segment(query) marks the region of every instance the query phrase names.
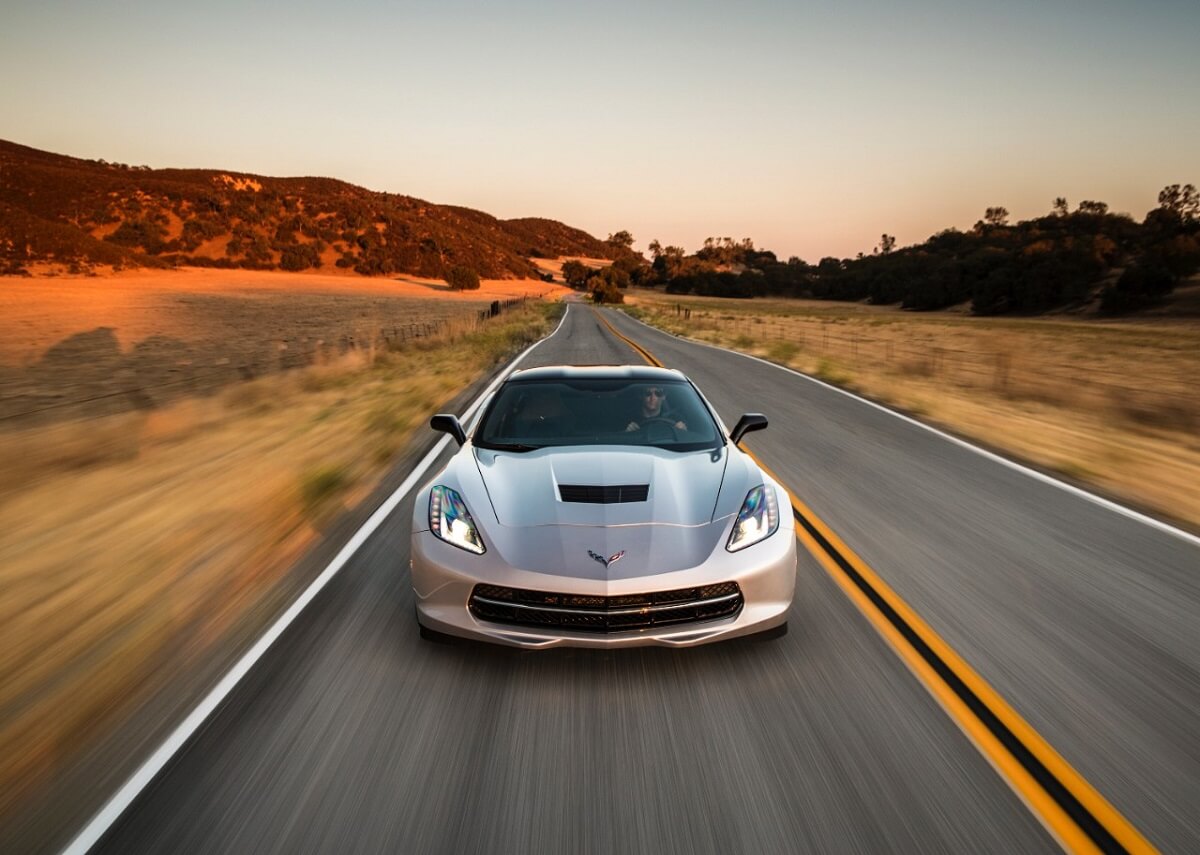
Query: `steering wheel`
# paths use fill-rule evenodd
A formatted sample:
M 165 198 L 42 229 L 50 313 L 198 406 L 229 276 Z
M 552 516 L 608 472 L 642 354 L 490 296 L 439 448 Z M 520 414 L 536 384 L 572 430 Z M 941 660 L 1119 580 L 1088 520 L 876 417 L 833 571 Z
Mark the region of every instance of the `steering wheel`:
M 648 437 L 651 432 L 649 428 L 653 425 L 656 426 L 660 425 L 665 426 L 670 429 L 672 435 L 672 439 L 677 440 L 679 436 L 678 428 L 676 428 L 675 423 L 678 419 L 662 416 L 643 418 L 640 422 L 640 430 L 646 433 Z

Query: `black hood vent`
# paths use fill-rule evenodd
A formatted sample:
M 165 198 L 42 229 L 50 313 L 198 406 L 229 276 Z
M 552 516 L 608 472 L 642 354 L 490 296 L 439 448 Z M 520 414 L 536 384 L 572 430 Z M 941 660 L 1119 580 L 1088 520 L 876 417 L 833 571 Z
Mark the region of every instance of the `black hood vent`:
M 615 503 L 642 502 L 647 500 L 649 484 L 635 485 L 620 485 L 604 486 L 559 484 L 559 490 L 562 502 L 583 503 Z

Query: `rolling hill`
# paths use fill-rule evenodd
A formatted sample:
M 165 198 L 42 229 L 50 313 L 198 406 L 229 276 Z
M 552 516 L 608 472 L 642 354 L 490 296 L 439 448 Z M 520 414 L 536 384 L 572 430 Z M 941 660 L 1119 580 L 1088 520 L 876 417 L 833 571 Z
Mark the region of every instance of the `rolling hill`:
M 585 232 L 553 220 L 537 218 L 501 220 L 478 210 L 432 203 L 408 196 L 374 191 L 333 179 L 316 177 L 278 178 L 202 169 L 157 169 L 59 155 L 0 140 L 0 273 L 21 274 L 30 263 L 53 261 L 84 271 L 99 265 L 167 267 L 182 265 L 260 269 L 349 269 L 368 276 L 401 273 L 442 278 L 455 266 L 467 266 L 485 278 L 512 278 L 539 275 L 529 258 L 571 255 L 610 257 L 613 249 Z

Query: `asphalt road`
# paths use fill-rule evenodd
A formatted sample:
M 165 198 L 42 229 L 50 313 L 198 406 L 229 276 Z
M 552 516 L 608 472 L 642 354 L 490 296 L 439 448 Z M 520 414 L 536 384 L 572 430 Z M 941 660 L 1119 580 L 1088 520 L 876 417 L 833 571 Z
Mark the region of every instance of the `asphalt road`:
M 108 852 L 708 852 L 757 851 L 1055 852 L 1055 842 L 815 561 L 802 551 L 790 634 L 770 642 L 738 641 L 690 650 L 524 651 L 422 643 L 413 621 L 407 568 L 410 498 L 328 586 L 97 847 Z M 1200 710 L 1199 550 L 1190 544 L 1079 499 L 806 379 L 737 355 L 677 340 L 609 311 L 611 323 L 697 382 L 730 425 L 745 410 L 765 411 L 773 423 L 747 444 L 1150 840 L 1168 851 L 1200 847 Z M 642 361 L 608 333 L 590 308 L 575 305 L 560 331 L 532 352 L 524 365 Z

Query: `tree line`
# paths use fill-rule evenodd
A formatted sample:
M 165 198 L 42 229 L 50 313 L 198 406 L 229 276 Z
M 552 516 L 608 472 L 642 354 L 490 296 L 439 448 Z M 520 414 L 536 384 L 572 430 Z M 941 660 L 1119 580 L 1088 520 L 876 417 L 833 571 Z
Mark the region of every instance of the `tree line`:
M 872 253 L 849 259 L 826 257 L 814 265 L 794 256 L 782 262 L 772 251 L 756 248 L 752 239 L 708 238 L 695 254 L 654 240 L 649 244 L 651 263 L 626 261 L 610 278 L 618 288 L 629 283 L 663 288 L 669 293 L 731 297 L 786 296 L 896 304 L 915 310 L 935 310 L 969 301 L 975 314 L 1034 313 L 1085 302 L 1099 293 L 1101 311 L 1124 312 L 1150 305 L 1171 292 L 1181 280 L 1200 271 L 1200 196 L 1193 184 L 1165 186 L 1154 209 L 1139 223 L 1127 214 L 1111 213 L 1106 203 L 1086 199 L 1072 210 L 1064 197 L 1055 198 L 1047 215 L 1011 224 L 1008 210 L 1001 206 L 988 207 L 970 231 L 944 229 L 920 244 L 897 249 L 895 237 L 884 233 Z M 572 271 L 589 289 L 600 273 Z

